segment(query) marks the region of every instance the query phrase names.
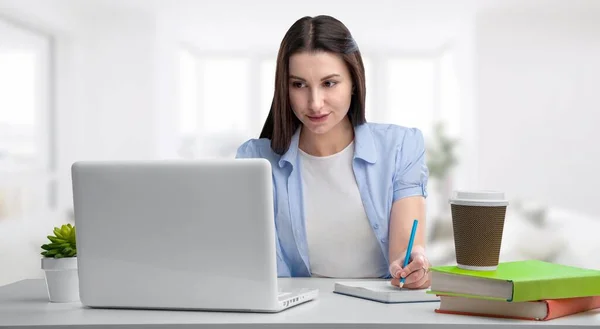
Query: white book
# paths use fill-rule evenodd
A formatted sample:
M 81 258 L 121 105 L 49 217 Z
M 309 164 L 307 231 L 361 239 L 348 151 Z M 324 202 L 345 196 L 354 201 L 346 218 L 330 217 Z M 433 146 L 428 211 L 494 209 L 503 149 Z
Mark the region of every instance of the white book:
M 425 302 L 439 302 L 439 297 L 433 294 L 426 293 L 427 289 L 416 289 L 400 288 L 392 285 L 389 280 L 358 280 L 354 281 L 340 281 L 335 283 L 334 288 L 334 293 L 371 300 L 386 303 L 402 303 Z

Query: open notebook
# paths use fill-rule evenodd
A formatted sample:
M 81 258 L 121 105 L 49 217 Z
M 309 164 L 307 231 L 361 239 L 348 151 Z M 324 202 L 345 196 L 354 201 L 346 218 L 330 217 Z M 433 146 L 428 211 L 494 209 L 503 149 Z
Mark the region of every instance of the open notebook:
M 334 293 L 371 300 L 386 303 L 402 303 L 425 302 L 434 302 L 439 301 L 439 297 L 426 293 L 427 289 L 420 289 L 416 290 L 410 289 L 401 289 L 390 284 L 390 280 L 357 280 L 355 281 L 344 281 L 336 282 L 334 286 Z

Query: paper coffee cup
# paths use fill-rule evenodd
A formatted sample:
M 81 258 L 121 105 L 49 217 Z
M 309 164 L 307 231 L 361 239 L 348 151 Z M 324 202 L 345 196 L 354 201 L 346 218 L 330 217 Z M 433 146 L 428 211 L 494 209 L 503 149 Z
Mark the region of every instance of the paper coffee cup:
M 453 229 L 457 267 L 468 270 L 491 271 L 496 270 L 499 260 L 506 210 L 508 203 L 503 192 L 491 191 L 455 191 L 449 201 L 451 206 Z

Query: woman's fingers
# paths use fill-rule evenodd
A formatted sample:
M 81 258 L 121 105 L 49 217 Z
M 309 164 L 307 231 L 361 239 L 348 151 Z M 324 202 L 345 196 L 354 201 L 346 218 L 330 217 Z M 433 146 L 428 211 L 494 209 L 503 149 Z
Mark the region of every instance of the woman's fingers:
M 430 277 L 429 273 L 426 270 L 422 269 L 411 273 L 407 278 L 406 278 L 404 287 L 406 287 L 410 289 L 418 289 L 425 288 L 429 286 Z
M 403 269 L 401 265 L 404 260 L 404 258 L 393 261 L 389 269 L 391 276 L 395 278 L 400 278 L 400 275 Z
M 406 277 L 411 273 L 415 271 L 420 270 L 425 267 L 427 263 L 425 258 L 423 254 L 418 254 L 416 255 L 415 255 L 411 262 L 401 271 L 401 277 Z
M 402 288 L 413 289 L 419 289 L 426 288 L 430 286 L 430 277 L 429 273 L 425 273 L 422 269 L 411 273 L 405 278 L 405 282 Z M 391 278 L 391 284 L 395 286 L 399 287 L 399 283 L 400 279 L 398 278 Z

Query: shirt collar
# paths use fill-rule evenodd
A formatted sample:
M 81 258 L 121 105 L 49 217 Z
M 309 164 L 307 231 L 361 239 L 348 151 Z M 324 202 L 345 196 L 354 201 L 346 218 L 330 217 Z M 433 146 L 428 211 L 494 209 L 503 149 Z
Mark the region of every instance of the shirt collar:
M 377 151 L 375 146 L 375 142 L 370 128 L 367 122 L 355 127 L 355 158 L 359 158 L 367 162 L 372 164 L 376 163 L 377 159 Z
M 370 163 L 376 163 L 377 157 L 377 151 L 375 147 L 375 144 L 372 133 L 367 123 L 355 127 L 355 149 L 354 158 L 358 158 Z M 286 162 L 294 166 L 296 162 L 298 152 L 300 131 L 301 131 L 301 125 L 295 132 L 291 139 L 290 145 L 288 149 L 281 157 L 278 163 L 279 167 L 283 167 Z
M 297 128 L 297 129 L 293 135 L 288 149 L 281 157 L 279 161 L 279 167 L 283 167 L 284 166 L 286 162 L 294 166 L 296 162 L 298 151 L 299 143 L 299 139 L 301 128 L 301 126 Z

